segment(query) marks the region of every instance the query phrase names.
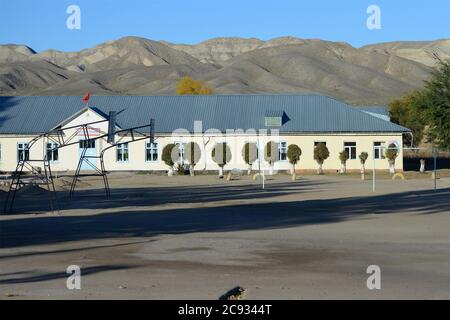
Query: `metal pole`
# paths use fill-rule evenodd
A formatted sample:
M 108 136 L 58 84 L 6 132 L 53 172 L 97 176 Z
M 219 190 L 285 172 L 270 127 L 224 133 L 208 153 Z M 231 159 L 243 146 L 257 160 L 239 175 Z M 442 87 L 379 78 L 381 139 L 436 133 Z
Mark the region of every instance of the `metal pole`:
M 411 136 L 411 146 L 410 147 L 411 149 L 414 148 L 414 137 L 412 132 L 409 132 L 409 133 Z
M 433 147 L 433 153 L 434 167 L 434 171 L 433 184 L 434 192 L 436 192 L 436 186 L 437 188 L 436 181 L 436 169 L 437 163 L 436 150 L 434 146 Z
M 373 179 L 372 184 L 372 191 L 374 194 L 376 186 L 375 185 L 375 144 L 373 147 L 373 152 L 372 156 L 373 160 L 373 168 L 372 181 Z M 380 151 L 382 150 L 380 149 L 379 149 Z
M 261 159 L 260 144 L 259 135 L 258 133 L 257 140 L 258 158 L 258 164 L 259 178 L 261 185 L 263 191 L 264 189 L 264 178 L 261 174 Z
M 263 170 L 262 183 L 262 188 L 264 191 L 265 187 L 265 174 Z

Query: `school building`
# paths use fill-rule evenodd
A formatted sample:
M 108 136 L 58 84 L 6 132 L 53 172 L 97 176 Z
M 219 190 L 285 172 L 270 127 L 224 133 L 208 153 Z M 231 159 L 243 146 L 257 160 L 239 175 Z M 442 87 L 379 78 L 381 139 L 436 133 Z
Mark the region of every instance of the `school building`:
M 19 159 L 42 159 L 46 153 L 53 171 L 76 170 L 81 152 L 85 147 L 87 154 L 96 155 L 109 145 L 105 138 L 85 142 L 83 134 L 73 129 L 63 133 L 78 139 L 78 143 L 51 152 L 57 142 L 52 139 L 42 139 L 29 148 L 29 141 L 36 136 L 58 128 L 66 128 L 107 119 L 110 111 L 118 112 L 116 123 L 117 130 L 148 124 L 151 118 L 155 119 L 155 139 L 153 143 L 148 140 L 126 143 L 131 137 L 118 135 L 115 140 L 125 142 L 105 152 L 105 166 L 108 171 L 167 171 L 168 167 L 160 158 L 165 145 L 172 143 L 179 145 L 179 161 L 182 162 L 185 144 L 194 140 L 201 147 L 201 157 L 194 170 L 218 170 L 218 165 L 211 160 L 211 151 L 216 143 L 226 142 L 231 149 L 231 159 L 224 169 L 229 170 L 236 168 L 244 170 L 248 167 L 242 156 L 242 148 L 246 142 L 256 142 L 260 147 L 260 155 L 267 141 L 273 141 L 278 144 L 278 160 L 275 164 L 276 170 L 290 170 L 290 165 L 287 158 L 287 149 L 290 144 L 297 144 L 303 150 L 297 168 L 301 170 L 315 170 L 318 166 L 313 156 L 314 147 L 320 142 L 325 143 L 331 154 L 322 166 L 325 171 L 340 170 L 339 154 L 343 149 L 348 152 L 347 170 L 360 170 L 359 153 L 364 152 L 370 154 L 365 167 L 372 170 L 373 162 L 378 170 L 388 170 L 389 165 L 380 148 L 393 143 L 402 147 L 402 136 L 411 130 L 390 122 L 386 107 L 355 107 L 329 97 L 316 94 L 238 94 L 232 95 L 130 96 L 91 96 L 88 106 L 82 102 L 82 96 L 34 96 L 0 97 L 0 172 L 14 172 Z M 107 133 L 109 124 L 105 121 L 89 127 L 90 137 Z M 253 163 L 253 169 L 269 166 L 263 158 Z M 401 148 L 396 163 L 396 170 L 403 170 Z M 90 170 L 83 163 L 83 169 Z

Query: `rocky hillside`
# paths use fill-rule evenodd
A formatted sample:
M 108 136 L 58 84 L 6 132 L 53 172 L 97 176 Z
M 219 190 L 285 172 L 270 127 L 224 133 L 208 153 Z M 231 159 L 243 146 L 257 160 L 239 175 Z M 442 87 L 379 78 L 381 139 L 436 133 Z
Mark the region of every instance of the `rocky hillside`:
M 63 95 L 82 94 L 87 91 L 97 94 L 174 94 L 178 78 L 187 75 L 206 81 L 219 93 L 292 92 L 318 92 L 355 104 L 384 104 L 406 92 L 422 86 L 423 82 L 429 75 L 430 69 L 438 59 L 450 59 L 450 39 L 427 42 L 398 42 L 378 44 L 357 48 L 345 43 L 283 37 L 265 41 L 257 39 L 227 38 L 216 38 L 194 45 L 175 44 L 163 41 L 156 41 L 135 37 L 126 37 L 115 41 L 111 41 L 77 52 L 63 52 L 50 49 L 39 53 L 24 45 L 0 45 L 0 95 Z

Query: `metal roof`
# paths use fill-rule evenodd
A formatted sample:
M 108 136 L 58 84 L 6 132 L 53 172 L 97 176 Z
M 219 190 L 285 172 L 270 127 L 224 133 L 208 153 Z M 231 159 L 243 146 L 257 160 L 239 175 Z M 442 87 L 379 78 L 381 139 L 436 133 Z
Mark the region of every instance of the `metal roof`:
M 216 129 L 223 131 L 227 129 L 264 129 L 264 118 L 268 110 L 282 110 L 289 119 L 279 128 L 280 132 L 312 133 L 317 132 L 407 132 L 411 130 L 368 114 L 347 104 L 328 97 L 316 94 L 238 94 L 236 95 L 188 95 L 166 96 L 92 96 L 89 102 L 90 107 L 97 109 L 105 114 L 125 109 L 117 118 L 118 124 L 123 128 L 148 124 L 151 117 L 156 119 L 156 133 L 169 133 L 176 129 L 182 128 L 193 132 L 194 121 L 201 119 L 203 130 Z M 0 97 L 0 133 L 14 133 L 18 134 L 46 132 L 73 115 L 85 107 L 81 96 L 20 96 L 18 97 Z
M 388 121 L 390 121 L 390 115 L 388 109 L 388 107 L 382 106 L 364 106 L 362 107 L 358 107 L 359 109 L 360 110 L 378 118 Z
M 358 108 L 359 110 L 367 112 L 381 115 L 385 116 L 389 116 L 389 112 L 388 107 L 384 106 L 358 106 Z
M 279 118 L 283 117 L 284 113 L 284 111 L 282 110 L 266 110 L 265 113 L 265 117 L 281 117 Z

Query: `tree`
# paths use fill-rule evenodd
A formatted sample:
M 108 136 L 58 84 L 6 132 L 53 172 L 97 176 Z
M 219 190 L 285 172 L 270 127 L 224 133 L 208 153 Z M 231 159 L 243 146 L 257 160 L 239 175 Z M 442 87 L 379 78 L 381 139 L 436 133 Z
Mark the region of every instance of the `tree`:
M 274 174 L 273 173 L 273 166 L 276 161 L 278 161 L 278 144 L 272 141 L 267 142 L 267 143 L 265 147 L 264 156 L 265 160 L 269 163 L 270 167 L 270 175 Z
M 248 166 L 248 175 L 252 174 L 251 173 L 252 166 L 253 162 L 257 160 L 258 154 L 258 149 L 256 143 L 254 143 L 246 142 L 242 150 L 242 155 L 245 162 Z
M 227 144 L 228 143 L 216 143 L 212 151 L 211 156 L 213 160 L 219 167 L 219 177 L 222 178 L 223 176 L 223 168 L 231 159 L 231 151 Z
M 341 168 L 340 173 L 342 174 L 346 173 L 346 161 L 348 160 L 349 156 L 346 150 L 344 150 L 339 153 L 339 158 L 341 162 Z
M 290 144 L 288 147 L 287 154 L 288 159 L 292 166 L 291 169 L 291 174 L 294 175 L 295 175 L 295 166 L 298 162 L 300 159 L 302 152 L 302 151 L 298 145 L 294 144 Z
M 423 139 L 423 135 L 425 127 L 425 122 L 421 114 L 421 109 L 419 104 L 420 96 L 421 95 L 420 91 L 414 91 L 399 99 L 392 101 L 389 105 L 390 110 L 389 110 L 391 121 L 398 124 L 408 128 L 412 131 L 414 139 L 413 146 L 418 146 Z M 411 136 L 406 134 L 403 141 L 405 145 L 411 145 Z
M 431 79 L 425 82 L 425 87 L 417 102 L 422 111 L 422 118 L 425 122 L 427 126 L 426 131 L 427 141 L 432 143 L 442 150 L 450 150 L 450 60 L 438 62 L 437 67 L 433 69 Z
M 174 161 L 172 155 L 172 154 L 175 148 L 176 150 L 176 145 L 174 144 L 168 144 L 163 148 L 162 155 L 162 159 L 167 166 L 169 166 L 168 175 L 171 176 L 173 175 L 173 167 L 175 162 Z
M 389 164 L 389 172 L 392 174 L 396 173 L 395 172 L 395 159 L 397 158 L 398 154 L 398 149 L 396 145 L 397 144 L 391 143 L 388 147 L 385 152 L 385 156 L 388 160 Z
M 318 174 L 323 174 L 323 170 L 322 167 L 324 162 L 329 156 L 329 151 L 325 144 L 325 143 L 320 142 L 322 143 L 318 143 L 314 149 L 314 159 L 319 165 L 319 167 L 317 171 Z
M 423 137 L 429 142 L 443 150 L 450 150 L 450 59 L 443 61 L 439 61 L 437 65 L 433 70 L 430 79 L 425 82 L 425 86 L 422 90 L 413 91 L 401 99 L 393 101 L 390 105 L 390 112 L 392 121 L 411 129 L 415 137 L 415 145 L 419 145 Z M 408 142 L 408 137 L 404 140 Z
M 185 76 L 180 79 L 177 84 L 176 90 L 176 94 L 181 95 L 207 95 L 212 94 L 213 91 L 211 87 L 205 83 L 194 79 L 188 76 Z
M 365 163 L 368 158 L 368 153 L 366 152 L 361 152 L 361 154 L 359 156 L 360 161 L 361 165 L 361 179 L 364 180 L 365 178 Z
M 201 155 L 201 150 L 199 146 L 196 142 L 190 142 L 188 143 L 187 143 L 184 149 L 184 159 L 189 163 L 189 167 L 190 175 L 194 177 L 194 169 L 195 165 L 199 162 Z

